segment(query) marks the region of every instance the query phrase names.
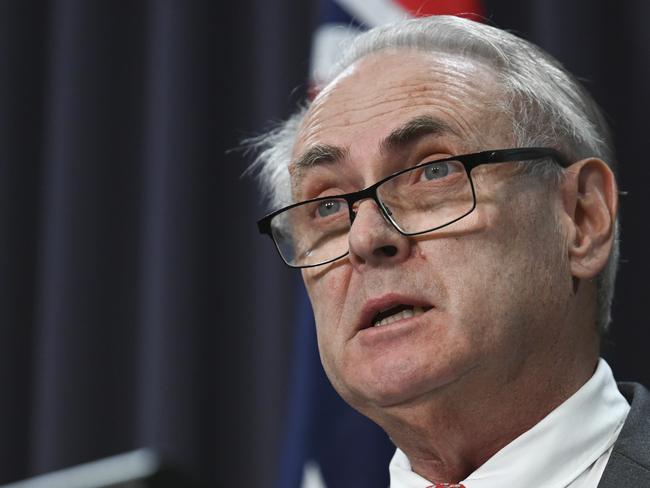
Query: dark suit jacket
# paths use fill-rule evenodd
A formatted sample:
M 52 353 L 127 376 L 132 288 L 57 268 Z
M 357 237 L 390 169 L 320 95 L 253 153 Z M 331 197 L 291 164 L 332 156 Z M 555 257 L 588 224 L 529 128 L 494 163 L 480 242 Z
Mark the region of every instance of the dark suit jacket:
M 618 383 L 619 389 L 630 404 L 631 408 L 620 434 L 614 445 L 612 453 L 597 488 L 650 488 L 650 392 L 640 384 L 632 383 Z

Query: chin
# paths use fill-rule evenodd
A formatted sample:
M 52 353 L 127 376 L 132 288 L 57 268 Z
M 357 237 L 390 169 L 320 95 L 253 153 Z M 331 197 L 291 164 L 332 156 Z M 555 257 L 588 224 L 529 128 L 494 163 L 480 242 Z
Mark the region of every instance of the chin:
M 340 391 L 341 395 L 353 406 L 361 410 L 372 406 L 384 408 L 412 403 L 417 403 L 434 392 L 442 389 L 453 380 L 454 376 L 450 371 L 432 371 L 430 364 L 420 367 L 411 361 L 394 364 L 385 361 L 380 367 L 371 369 L 361 368 L 352 382 L 347 385 L 346 393 Z

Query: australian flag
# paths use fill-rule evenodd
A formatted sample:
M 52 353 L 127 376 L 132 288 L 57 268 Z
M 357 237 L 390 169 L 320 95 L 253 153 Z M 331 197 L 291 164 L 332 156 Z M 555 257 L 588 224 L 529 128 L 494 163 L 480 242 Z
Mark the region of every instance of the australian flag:
M 380 428 L 345 404 L 331 386 L 322 368 L 318 354 L 313 316 L 305 292 L 301 288 L 292 362 L 292 373 L 285 431 L 276 488 L 368 488 L 389 487 L 388 465 L 395 448 L 386 435 Z M 320 0 L 320 25 L 313 34 L 311 84 L 317 92 L 340 52 L 341 45 L 368 28 L 411 17 L 438 14 L 461 15 L 481 14 L 481 0 Z

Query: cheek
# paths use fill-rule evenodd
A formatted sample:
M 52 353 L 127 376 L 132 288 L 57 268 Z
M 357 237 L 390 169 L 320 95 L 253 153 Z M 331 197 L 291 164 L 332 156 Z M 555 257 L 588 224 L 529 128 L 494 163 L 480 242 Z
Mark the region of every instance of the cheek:
M 510 279 L 505 275 L 503 267 L 494 265 L 500 261 L 497 250 L 483 241 L 478 242 L 480 249 L 470 241 L 458 243 L 458 252 L 448 263 L 446 283 L 448 287 L 448 301 L 447 305 L 455 323 L 462 329 L 461 334 L 470 336 L 469 341 L 476 346 L 480 343 L 487 341 L 494 330 L 495 322 L 501 322 L 497 316 L 507 303 L 509 296 L 504 288 L 510 288 L 511 284 Z
M 522 330 L 532 333 L 537 325 L 530 323 L 530 316 L 551 317 L 570 293 L 570 275 L 563 252 L 562 237 L 553 219 L 548 217 L 553 211 L 541 212 L 540 207 L 529 209 L 520 207 L 496 215 L 488 230 L 479 238 L 470 237 L 460 246 L 462 255 L 470 256 L 472 265 L 463 264 L 462 259 L 453 264 L 459 268 L 450 278 L 457 292 L 450 295 L 461 300 L 454 305 L 465 314 L 464 320 L 480 330 L 486 341 L 497 341 L 509 336 L 518 340 L 524 340 Z
M 339 325 L 348 288 L 347 286 L 349 273 L 346 266 L 341 266 L 328 271 L 316 270 L 303 270 L 303 277 L 312 306 L 317 326 L 319 345 L 335 332 Z
M 440 242 L 421 242 L 422 254 L 432 267 L 445 276 L 443 280 L 448 288 L 449 305 L 451 310 L 462 311 L 466 319 L 479 321 L 486 317 L 504 318 L 513 307 L 517 309 L 517 303 L 530 300 L 532 295 L 547 293 L 553 281 L 552 277 L 562 275 L 562 246 L 557 227 L 539 207 L 532 209 L 513 201 L 513 205 L 487 205 L 477 210 L 475 217 L 480 230 Z
M 317 278 L 305 277 L 305 282 L 311 302 L 316 325 L 317 340 L 319 353 L 322 365 L 330 381 L 339 392 L 343 386 L 340 379 L 339 369 L 343 347 L 343 334 L 337 332 L 341 327 L 346 288 L 337 277 L 339 273 L 331 272 Z

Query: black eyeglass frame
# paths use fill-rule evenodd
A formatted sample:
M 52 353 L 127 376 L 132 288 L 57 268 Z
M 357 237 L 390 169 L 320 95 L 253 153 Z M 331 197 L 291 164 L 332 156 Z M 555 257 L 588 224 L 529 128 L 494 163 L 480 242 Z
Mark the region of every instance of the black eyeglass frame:
M 429 160 L 418 165 L 400 170 L 376 182 L 367 188 L 351 193 L 314 198 L 289 205 L 268 214 L 257 221 L 258 232 L 269 236 L 273 242 L 278 253 L 285 264 L 289 267 L 299 269 L 320 266 L 333 262 L 349 254 L 349 249 L 344 254 L 320 263 L 300 266 L 289 264 L 283 256 L 273 235 L 271 222 L 274 217 L 297 206 L 320 201 L 335 199 L 346 199 L 351 223 L 353 223 L 356 215 L 354 204 L 359 201 L 370 198 L 376 203 L 383 216 L 400 234 L 408 237 L 428 233 L 445 227 L 454 223 L 470 214 L 476 207 L 476 195 L 471 173 L 473 169 L 480 165 L 533 160 L 551 159 L 563 168 L 567 168 L 571 164 L 557 149 L 540 147 L 530 147 L 528 148 L 516 148 L 484 151 L 475 153 L 450 157 L 438 160 Z M 467 212 L 445 224 L 429 229 L 412 233 L 404 232 L 394 220 L 377 195 L 377 188 L 386 182 L 407 172 L 436 163 L 443 163 L 450 161 L 460 161 L 464 167 L 469 180 L 473 199 L 473 205 Z

